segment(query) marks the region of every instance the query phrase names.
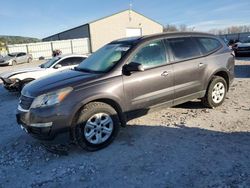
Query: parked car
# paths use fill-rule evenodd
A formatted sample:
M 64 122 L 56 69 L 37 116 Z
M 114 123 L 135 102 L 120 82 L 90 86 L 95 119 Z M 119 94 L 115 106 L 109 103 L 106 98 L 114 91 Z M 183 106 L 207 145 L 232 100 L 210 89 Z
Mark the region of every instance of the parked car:
M 91 151 L 101 149 L 112 142 L 118 133 L 120 126 L 125 126 L 127 121 L 161 107 L 168 107 L 180 104 L 198 98 L 208 107 L 213 108 L 222 104 L 234 76 L 234 57 L 226 44 L 216 36 L 208 34 L 188 32 L 190 33 L 167 33 L 155 35 L 117 40 L 106 45 L 94 53 L 82 63 L 74 69 L 60 72 L 33 82 L 23 88 L 17 112 L 17 122 L 24 129 L 33 136 L 39 139 L 52 139 L 64 132 L 68 132 L 76 143 L 84 149 Z
M 0 65 L 13 65 L 11 66 L 16 65 L 22 63 L 31 63 L 32 61 L 32 56 L 33 55 L 29 54 L 23 52 L 20 52 L 16 53 L 11 53 L 7 55 L 3 58 L 0 61 Z
M 250 55 L 250 37 L 249 39 L 244 41 L 235 43 L 234 47 L 233 48 L 234 51 L 236 56 L 245 55 Z
M 51 74 L 60 71 L 67 69 L 73 68 L 78 65 L 84 60 L 88 57 L 85 55 L 68 55 L 62 56 L 62 55 L 53 58 L 42 64 L 38 67 L 22 69 L 10 72 L 4 73 L 0 76 L 0 78 L 3 82 L 3 85 L 7 90 L 12 91 L 21 91 L 24 86 L 25 85 L 30 82 L 37 79 Z

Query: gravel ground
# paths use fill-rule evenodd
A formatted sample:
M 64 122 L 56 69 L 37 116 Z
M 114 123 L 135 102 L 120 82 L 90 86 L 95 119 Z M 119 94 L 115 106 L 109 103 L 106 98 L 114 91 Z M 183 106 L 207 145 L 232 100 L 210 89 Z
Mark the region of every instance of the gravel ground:
M 84 152 L 75 146 L 71 146 L 67 155 L 61 155 L 50 153 L 37 141 L 33 139 L 20 129 L 15 120 L 15 111 L 18 100 L 18 95 L 8 93 L 1 87 L 0 92 L 0 187 L 68 187 L 73 185 L 77 187 L 250 187 L 250 78 L 250 58 L 240 58 L 236 64 L 236 79 L 231 87 L 224 104 L 216 109 L 205 109 L 198 101 L 194 101 L 153 113 L 147 115 L 129 122 L 127 127 L 122 129 L 118 137 L 108 148 L 95 152 Z M 0 67 L 0 72 L 4 71 L 10 67 Z M 24 64 L 17 67 L 28 66 Z

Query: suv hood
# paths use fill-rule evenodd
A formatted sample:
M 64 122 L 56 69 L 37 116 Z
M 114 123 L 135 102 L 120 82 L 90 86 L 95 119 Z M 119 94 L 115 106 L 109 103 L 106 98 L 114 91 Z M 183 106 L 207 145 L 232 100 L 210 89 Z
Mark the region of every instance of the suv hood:
M 37 80 L 33 81 L 25 86 L 22 91 L 22 94 L 26 96 L 35 97 L 53 91 L 67 87 L 73 87 L 79 84 L 85 84 L 89 81 L 91 81 L 101 76 L 101 74 L 96 74 L 84 72 L 82 72 L 74 70 L 64 70 L 41 78 Z
M 43 69 L 39 67 L 36 67 L 32 68 L 20 69 L 15 71 L 9 72 L 5 72 L 0 75 L 1 77 L 5 78 L 9 78 L 15 75 L 29 72 L 32 72 L 44 70 L 45 69 Z

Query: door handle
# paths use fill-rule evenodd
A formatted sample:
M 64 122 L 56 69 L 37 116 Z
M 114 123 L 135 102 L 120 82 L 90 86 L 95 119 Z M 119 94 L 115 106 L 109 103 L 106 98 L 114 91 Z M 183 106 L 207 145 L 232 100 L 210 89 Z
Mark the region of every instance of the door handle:
M 165 77 L 168 76 L 169 72 L 167 71 L 165 71 L 160 75 Z
M 206 64 L 200 63 L 198 63 L 200 64 L 197 66 L 202 67 Z

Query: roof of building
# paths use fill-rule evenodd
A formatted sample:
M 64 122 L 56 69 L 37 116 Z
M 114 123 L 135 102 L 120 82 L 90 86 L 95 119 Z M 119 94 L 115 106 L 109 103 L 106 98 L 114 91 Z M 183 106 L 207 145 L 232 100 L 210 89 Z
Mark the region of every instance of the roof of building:
M 71 30 L 72 30 L 88 25 L 99 21 L 113 16 L 127 11 L 132 11 L 152 21 L 159 24 L 159 25 L 163 25 L 162 24 L 142 14 L 134 10 L 126 9 L 127 10 L 123 10 L 107 16 L 103 17 L 99 19 L 94 20 L 89 22 L 73 28 L 57 33 L 47 37 L 43 38 L 43 40 L 57 35 L 60 34 L 67 32 Z

